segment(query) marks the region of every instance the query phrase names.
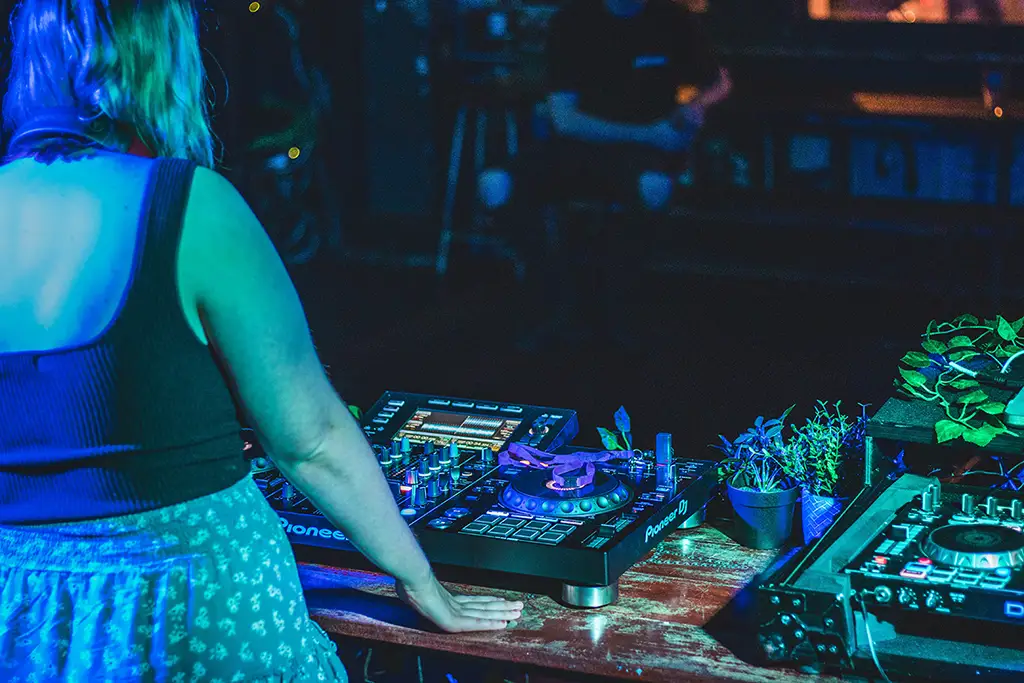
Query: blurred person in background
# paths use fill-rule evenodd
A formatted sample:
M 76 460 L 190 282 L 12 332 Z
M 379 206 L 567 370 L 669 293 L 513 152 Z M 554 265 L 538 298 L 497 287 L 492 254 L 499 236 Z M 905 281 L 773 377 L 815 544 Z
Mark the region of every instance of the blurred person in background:
M 514 202 L 521 218 L 511 230 L 527 234 L 527 251 L 537 254 L 536 238 L 542 231 L 535 216 L 539 207 L 569 200 L 591 199 L 647 211 L 660 211 L 668 207 L 676 182 L 687 168 L 688 152 L 705 121 L 707 110 L 726 98 L 732 86 L 727 71 L 720 65 L 698 17 L 682 2 L 671 0 L 573 0 L 556 12 L 548 32 L 547 59 L 549 94 L 541 109 L 551 136 L 517 159 L 510 169 L 487 169 L 479 179 L 479 197 L 485 209 L 494 211 Z M 607 276 L 616 291 L 627 283 L 620 270 L 633 268 L 636 263 L 607 263 L 617 271 Z M 619 239 L 609 251 L 628 261 L 623 241 Z M 621 297 L 613 297 L 611 308 L 619 309 Z M 690 97 L 681 103 L 680 91 L 690 90 Z M 620 319 L 622 311 L 614 310 L 608 320 Z M 634 241 L 643 239 L 642 235 L 629 235 Z M 543 284 L 545 290 L 557 285 Z
M 376 565 L 395 577 L 398 596 L 445 631 L 500 629 L 519 616 L 522 605 L 487 596 L 453 596 L 440 584 L 398 510 L 362 432 L 330 384 L 316 355 L 299 298 L 266 233 L 237 191 L 216 171 L 195 11 L 190 0 L 24 0 L 14 9 L 11 72 L 2 110 L 11 141 L 0 182 L 0 681 L 345 681 L 346 673 L 328 636 L 309 617 L 291 548 L 278 518 L 255 485 L 242 452 L 239 417 L 243 415 L 276 465 Z

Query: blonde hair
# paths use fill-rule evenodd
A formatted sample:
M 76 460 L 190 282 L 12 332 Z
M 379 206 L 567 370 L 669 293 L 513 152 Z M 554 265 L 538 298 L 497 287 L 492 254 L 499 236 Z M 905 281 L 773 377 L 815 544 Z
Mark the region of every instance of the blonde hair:
M 188 159 L 211 168 L 215 164 L 214 141 L 206 92 L 206 76 L 198 39 L 198 16 L 190 0 L 22 0 L 11 21 L 13 45 L 8 91 L 3 101 L 4 123 L 12 131 L 43 109 L 70 108 L 110 120 L 133 131 L 158 156 Z

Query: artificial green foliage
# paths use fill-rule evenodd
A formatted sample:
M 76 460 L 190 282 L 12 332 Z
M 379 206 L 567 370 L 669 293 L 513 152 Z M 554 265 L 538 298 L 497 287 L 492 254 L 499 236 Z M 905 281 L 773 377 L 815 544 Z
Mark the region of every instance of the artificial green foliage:
M 1024 338 L 1021 334 L 1024 317 L 1012 322 L 1000 316 L 990 320 L 980 320 L 974 316 L 965 314 L 949 322 L 930 321 L 923 336 L 922 351 L 911 351 L 900 360 L 899 376 L 894 382 L 901 397 L 933 403 L 942 407 L 945 416 L 935 424 L 936 441 L 942 443 L 960 439 L 980 447 L 986 446 L 998 435 L 1019 436 L 1007 428 L 1002 418 L 1006 406 L 1005 393 L 986 385 L 950 364 L 954 363 L 975 372 L 999 373 L 1006 361 L 1024 349 Z
M 357 421 L 362 419 L 363 414 L 360 408 L 356 406 L 352 405 L 347 405 L 350 412 Z
M 819 496 L 835 497 L 839 492 L 844 473 L 849 469 L 845 466 L 856 451 L 863 448 L 863 436 L 867 420 L 865 412 L 866 406 L 861 406 L 861 415 L 857 418 L 851 418 L 844 414 L 838 401 L 831 406 L 820 400 L 816 403 L 814 415 L 802 426 L 793 428 L 793 433 L 787 444 L 788 451 L 787 460 L 792 476 L 800 481 L 807 493 Z
M 624 406 L 620 406 L 614 415 L 614 419 L 616 427 L 614 431 L 603 427 L 596 428 L 599 434 L 603 445 L 606 449 L 613 451 L 620 451 L 633 450 L 633 441 L 631 431 L 631 420 Z

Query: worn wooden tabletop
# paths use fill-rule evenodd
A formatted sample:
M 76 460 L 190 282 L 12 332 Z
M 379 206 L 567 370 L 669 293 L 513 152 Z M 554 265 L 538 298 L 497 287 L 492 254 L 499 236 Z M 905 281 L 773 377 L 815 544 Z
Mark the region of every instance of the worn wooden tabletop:
M 448 585 L 454 592 L 502 594 L 525 602 L 523 618 L 504 632 L 449 635 L 432 631 L 395 597 L 392 579 L 376 574 L 301 563 L 300 571 L 311 615 L 326 630 L 335 635 L 501 661 L 522 662 L 553 670 L 645 681 L 829 682 L 839 681 L 832 677 L 799 674 L 791 670 L 762 668 L 750 663 L 756 655 L 756 640 L 752 625 L 752 592 L 744 589 L 773 559 L 773 552 L 743 549 L 718 530 L 708 525 L 674 534 L 620 578 L 620 598 L 615 604 L 595 611 L 565 608 L 547 595 L 494 590 L 459 584 Z

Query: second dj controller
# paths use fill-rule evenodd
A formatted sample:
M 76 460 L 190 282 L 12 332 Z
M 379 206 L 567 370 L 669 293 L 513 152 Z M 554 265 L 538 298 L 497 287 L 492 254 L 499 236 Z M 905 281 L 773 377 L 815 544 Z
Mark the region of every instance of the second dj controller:
M 1019 495 L 997 494 L 987 490 L 961 486 L 942 486 L 936 482 L 923 491 L 914 501 L 903 506 L 887 526 L 847 568 L 853 587 L 863 592 L 874 609 L 885 609 L 930 615 L 931 620 L 948 616 L 1019 625 L 1024 622 L 1024 502 Z
M 615 601 L 619 576 L 684 521 L 699 519 L 718 482 L 716 462 L 677 458 L 672 451 L 670 435 L 660 434 L 656 450 L 628 452 L 587 462 L 593 452 L 566 446 L 578 430 L 575 411 L 387 392 L 367 414 L 362 424 L 399 507 L 432 563 L 560 582 L 562 599 L 569 604 L 594 608 Z M 254 467 L 254 478 L 279 516 L 299 558 L 346 567 L 357 552 L 345 536 L 266 460 Z M 554 457 L 552 464 L 534 457 Z

